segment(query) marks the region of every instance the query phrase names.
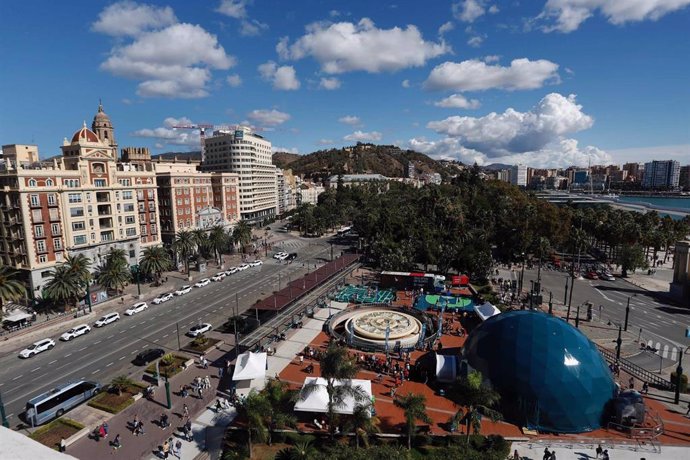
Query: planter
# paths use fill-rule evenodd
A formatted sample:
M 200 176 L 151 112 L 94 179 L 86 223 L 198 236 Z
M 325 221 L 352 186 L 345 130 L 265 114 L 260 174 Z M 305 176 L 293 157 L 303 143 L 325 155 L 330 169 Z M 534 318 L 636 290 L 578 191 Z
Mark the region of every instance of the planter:
M 224 343 L 222 340 L 218 339 L 211 338 L 207 338 L 207 342 L 201 346 L 193 346 L 193 341 L 187 344 L 182 350 L 186 352 L 192 353 L 198 355 L 202 355 Z
M 91 433 L 92 429 L 88 427 L 86 427 L 81 430 L 65 440 L 66 445 L 69 446 Z

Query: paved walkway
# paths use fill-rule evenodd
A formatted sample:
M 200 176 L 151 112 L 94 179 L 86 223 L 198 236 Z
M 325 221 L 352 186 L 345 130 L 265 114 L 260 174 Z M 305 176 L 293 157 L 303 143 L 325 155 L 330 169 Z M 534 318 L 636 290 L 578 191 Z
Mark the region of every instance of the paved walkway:
M 511 453 L 516 449 L 522 460 L 539 460 L 543 458 L 545 448 L 556 452 L 557 460 L 579 460 L 596 459 L 596 443 L 568 443 L 567 445 L 573 447 L 562 447 L 566 443 L 552 443 L 524 442 L 522 443 L 513 443 Z M 608 450 L 610 460 L 665 460 L 690 458 L 690 447 L 672 447 L 662 446 L 660 451 L 649 446 L 639 446 L 633 447 L 602 444 L 602 448 Z

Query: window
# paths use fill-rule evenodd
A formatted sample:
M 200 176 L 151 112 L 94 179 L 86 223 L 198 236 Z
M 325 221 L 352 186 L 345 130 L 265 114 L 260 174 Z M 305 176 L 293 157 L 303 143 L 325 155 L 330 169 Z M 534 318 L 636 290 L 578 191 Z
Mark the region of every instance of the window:
M 151 224 L 150 227 L 151 231 L 151 234 L 157 234 L 157 229 L 156 224 Z
M 87 239 L 86 235 L 77 235 L 79 236 L 74 236 L 74 244 L 77 245 L 87 244 Z
M 52 270 L 46 270 L 41 272 L 41 276 L 43 279 L 50 278 L 54 275 L 53 274 Z
M 51 208 L 49 211 L 50 220 L 53 221 L 61 220 L 59 218 L 59 214 L 58 209 L 54 208 Z
M 40 204 L 40 200 L 38 195 L 30 195 L 30 204 L 33 206 L 39 206 Z
M 64 179 L 63 182 L 64 186 L 71 188 L 79 188 L 80 186 L 80 180 L 78 179 Z
M 135 236 L 136 234 L 136 228 L 134 227 L 129 227 L 131 228 L 126 228 L 126 236 Z
M 37 185 L 37 181 L 34 179 L 30 179 L 28 183 L 29 187 L 36 187 Z
M 46 252 L 46 247 L 45 242 L 44 240 L 40 240 L 36 242 L 37 251 L 40 252 Z
M 145 204 L 143 203 L 139 203 L 139 212 L 144 212 L 145 210 Z
M 144 194 L 143 190 L 138 190 L 137 193 L 137 199 L 139 200 L 143 200 L 144 198 Z
M 135 222 L 135 216 L 131 215 L 129 216 L 125 216 L 125 224 L 134 224 Z
M 97 187 L 106 187 L 106 180 L 104 179 L 94 179 L 94 186 Z
M 73 217 L 80 217 L 84 216 L 84 209 L 81 207 L 73 207 L 75 208 L 70 208 L 70 216 Z
M 45 255 L 39 255 L 38 258 L 39 263 L 47 263 L 47 256 Z
M 119 181 L 120 185 L 125 186 L 131 186 L 131 180 L 129 179 L 119 179 Z
M 72 230 L 75 231 L 81 231 L 85 230 L 85 222 L 83 221 L 72 222 Z
M 62 240 L 58 238 L 59 239 L 53 239 L 53 246 L 56 251 L 62 249 Z
M 136 254 L 135 250 L 131 249 L 129 251 L 129 257 L 131 258 L 135 258 L 136 256 Z
M 51 224 L 51 231 L 52 235 L 58 235 L 61 233 L 60 230 L 60 224 L 56 223 L 52 223 L 54 224 Z
M 146 225 L 141 225 L 141 235 L 146 235 L 148 234 Z
M 125 203 L 123 206 L 124 213 L 125 212 L 134 212 L 135 208 L 133 203 Z
M 147 192 L 148 197 L 150 200 L 154 199 L 154 191 L 153 189 L 149 189 Z
M 82 195 L 79 193 L 69 193 L 68 196 L 68 202 L 71 203 L 81 203 L 82 201 Z
M 122 199 L 131 199 L 133 198 L 133 194 L 131 190 L 127 190 L 129 191 L 123 191 L 122 197 L 124 198 Z
M 39 226 L 34 226 L 34 231 L 35 237 L 39 238 L 44 236 L 44 229 L 42 225 L 37 225 Z
M 47 179 L 45 185 L 48 186 L 53 186 L 53 181 L 51 179 Z
M 47 196 L 48 200 L 48 205 L 50 206 L 54 206 L 56 203 L 56 198 L 54 194 L 50 194 Z
M 32 220 L 35 222 L 41 222 L 43 221 L 42 212 L 40 209 L 36 209 L 32 211 Z
M 155 203 L 153 202 L 149 202 L 149 211 L 155 211 Z

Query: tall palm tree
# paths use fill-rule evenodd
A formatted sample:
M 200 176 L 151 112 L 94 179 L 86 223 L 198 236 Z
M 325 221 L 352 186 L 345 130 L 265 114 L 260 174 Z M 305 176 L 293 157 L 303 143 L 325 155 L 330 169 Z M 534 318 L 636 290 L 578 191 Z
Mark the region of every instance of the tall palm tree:
M 411 449 L 411 444 L 412 436 L 416 430 L 416 423 L 418 420 L 428 424 L 432 423 L 432 420 L 426 412 L 426 399 L 424 395 L 408 393 L 407 395 L 398 398 L 394 400 L 394 404 L 404 410 L 405 422 L 407 437 L 407 445 L 408 449 Z
M 197 255 L 204 255 L 201 253 L 206 253 L 209 246 L 209 236 L 207 230 L 200 229 L 196 229 L 191 231 L 194 240 L 196 244 L 196 251 Z
M 19 272 L 7 266 L 0 264 L 0 312 L 2 312 L 2 307 L 6 301 L 12 301 L 20 299 L 25 296 L 26 290 L 25 285 L 16 279 Z
M 64 264 L 68 266 L 70 271 L 76 276 L 77 280 L 85 286 L 89 283 L 92 278 L 90 268 L 92 264 L 91 260 L 83 254 L 78 254 L 76 255 L 68 255 L 65 259 Z
M 121 293 L 124 288 L 131 279 L 131 272 L 127 263 L 115 256 L 111 258 L 106 259 L 106 263 L 100 270 L 97 277 L 97 280 L 100 285 L 109 289 L 115 290 Z
M 359 449 L 361 439 L 367 449 L 369 446 L 369 436 L 380 431 L 380 419 L 376 416 L 371 414 L 372 410 L 371 402 L 368 404 L 357 404 L 354 409 L 352 416 L 348 419 L 348 428 L 355 432 L 356 447 Z
M 172 262 L 166 249 L 161 246 L 152 246 L 144 249 L 139 263 L 141 273 L 150 274 L 154 276 L 157 285 L 160 285 L 161 274 L 165 271 L 170 270 L 172 266 Z
M 240 220 L 234 227 L 232 235 L 234 242 L 242 247 L 243 252 L 245 252 L 246 247 L 251 241 L 252 232 L 251 227 L 245 220 Z
M 75 303 L 81 291 L 81 282 L 76 273 L 70 269 L 69 265 L 65 263 L 57 266 L 53 269 L 50 275 L 51 278 L 45 286 L 44 291 L 45 296 L 54 303 L 63 305 L 64 307 L 70 304 Z
M 222 261 L 221 260 L 222 251 L 226 248 L 228 241 L 228 235 L 225 230 L 222 226 L 214 226 L 211 230 L 208 237 L 208 246 L 211 251 L 216 259 L 217 264 L 220 265 Z
M 173 244 L 173 248 L 176 254 L 184 261 L 185 269 L 188 276 L 190 272 L 189 263 L 189 259 L 195 252 L 196 248 L 196 244 L 194 236 L 190 231 L 181 230 L 176 235 Z
M 290 390 L 288 382 L 277 379 L 269 379 L 262 391 L 262 395 L 267 399 L 270 410 L 264 415 L 268 426 L 268 443 L 271 444 L 272 440 L 272 434 L 275 429 L 283 429 L 287 427 L 294 427 L 296 423 L 296 419 L 292 412 L 292 408 L 296 399 L 296 391 Z
M 352 386 L 351 381 L 356 375 L 359 369 L 355 360 L 348 355 L 347 349 L 338 346 L 335 342 L 331 342 L 320 360 L 321 377 L 326 381 L 326 388 L 328 396 L 328 403 L 327 408 L 330 436 L 334 437 L 336 422 L 336 410 L 345 406 L 346 399 L 351 398 L 357 403 L 361 403 L 367 400 L 367 395 L 360 387 Z M 304 386 L 300 395 L 302 401 L 320 388 L 316 380 Z
M 253 457 L 253 432 L 256 436 L 256 440 L 260 442 L 265 442 L 268 438 L 268 429 L 266 425 L 266 420 L 265 416 L 270 410 L 270 404 L 267 398 L 262 394 L 258 393 L 254 390 L 250 390 L 252 391 L 236 406 L 239 416 L 246 420 L 248 437 L 248 442 L 249 458 Z

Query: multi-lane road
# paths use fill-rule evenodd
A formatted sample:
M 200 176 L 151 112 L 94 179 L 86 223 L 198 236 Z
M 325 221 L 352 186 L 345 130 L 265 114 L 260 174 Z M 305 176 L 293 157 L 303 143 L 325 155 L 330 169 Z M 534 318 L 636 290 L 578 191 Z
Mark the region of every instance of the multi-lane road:
M 118 311 L 122 317 L 119 321 L 100 328 L 92 328 L 90 333 L 66 342 L 59 341 L 59 336 L 63 331 L 52 336 L 56 343 L 54 348 L 28 359 L 19 359 L 16 352 L 0 358 L 0 388 L 10 422 L 13 426 L 21 421 L 17 417 L 23 410 L 26 402 L 32 397 L 53 388 L 56 384 L 83 378 L 106 383 L 116 375 L 129 374 L 139 369 L 131 363 L 138 352 L 151 347 L 162 348 L 174 351 L 178 349 L 178 326 L 182 347 L 191 339 L 184 336 L 191 326 L 200 322 L 211 323 L 215 328 L 225 322 L 234 312 L 239 299 L 239 312 L 246 311 L 256 300 L 267 296 L 277 289 L 280 277 L 284 287 L 288 278 L 295 279 L 308 270 L 299 262 L 330 257 L 330 247 L 324 241 L 293 239 L 274 246 L 276 252 L 284 249 L 298 252 L 299 258 L 292 264 L 281 263 L 271 258 L 265 259 L 263 266 L 253 267 L 201 288 L 194 288 L 191 292 L 159 305 L 153 305 L 150 298 L 145 298 L 149 305 L 149 309 L 131 316 L 124 316 L 123 312 L 129 305 L 125 304 L 104 312 Z M 174 286 L 170 286 L 171 291 L 183 284 L 181 280 Z
M 665 303 L 664 299 L 651 292 L 629 283 L 622 279 L 618 278 L 614 281 L 579 279 L 574 280 L 575 289 L 572 294 L 571 321 L 575 318 L 577 306 L 590 302 L 594 305 L 593 312 L 594 320 L 615 325 L 624 323 L 626 306 L 629 300 L 630 310 L 628 324 L 628 332 L 634 333 L 643 341 L 661 350 L 659 354 L 641 352 L 632 358 L 633 362 L 650 370 L 658 370 L 661 364 L 664 368 L 670 365 L 676 360 L 681 350 L 690 346 L 690 341 L 685 336 L 686 328 L 690 326 L 690 310 L 676 307 Z M 568 290 L 571 285 L 569 274 L 561 271 L 541 270 L 541 285 L 545 305 L 551 291 L 554 303 L 562 304 L 564 300 L 566 282 L 568 278 Z M 523 288 L 526 292 L 531 286 L 530 281 L 537 281 L 537 269 L 525 269 Z M 580 307 L 580 318 L 586 318 L 586 306 Z M 508 276 L 516 278 L 520 275 L 517 270 Z

